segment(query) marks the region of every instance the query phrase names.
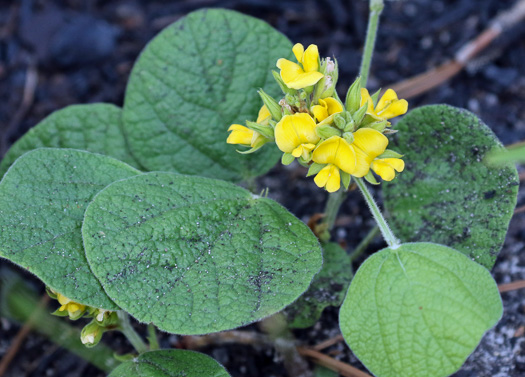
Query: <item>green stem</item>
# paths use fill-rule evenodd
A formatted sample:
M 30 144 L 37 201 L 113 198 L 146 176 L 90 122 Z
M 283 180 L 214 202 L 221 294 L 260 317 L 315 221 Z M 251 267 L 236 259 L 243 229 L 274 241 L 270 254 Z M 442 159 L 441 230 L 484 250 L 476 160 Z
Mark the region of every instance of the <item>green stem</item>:
M 325 212 L 324 210 L 325 216 L 322 222 L 325 224 L 328 231 L 332 230 L 340 207 L 346 196 L 346 191 L 343 189 L 341 189 L 336 192 L 329 194 L 327 202 L 325 206 Z
M 123 311 L 118 311 L 118 317 L 120 321 L 120 327 L 119 329 L 125 336 L 133 346 L 138 353 L 141 354 L 149 350 L 146 344 L 138 334 L 133 328 L 130 322 L 129 317 L 127 313 Z
M 155 327 L 151 322 L 148 326 L 148 337 L 147 337 L 150 347 L 149 345 L 150 350 L 156 350 L 160 349 L 156 332 Z
M 384 7 L 383 0 L 370 0 L 370 9 L 367 33 L 365 45 L 360 69 L 361 83 L 361 87 L 366 87 L 367 82 L 373 53 L 376 39 L 380 15 Z
M 365 238 L 364 238 L 350 255 L 352 262 L 354 261 L 362 254 L 377 235 L 379 232 L 379 228 L 378 226 L 374 226 L 369 232 Z
M 355 181 L 363 195 L 383 236 L 388 246 L 394 249 L 398 248 L 400 244 L 399 240 L 394 236 L 381 212 L 378 207 L 371 194 L 365 184 L 361 178 L 356 178 Z

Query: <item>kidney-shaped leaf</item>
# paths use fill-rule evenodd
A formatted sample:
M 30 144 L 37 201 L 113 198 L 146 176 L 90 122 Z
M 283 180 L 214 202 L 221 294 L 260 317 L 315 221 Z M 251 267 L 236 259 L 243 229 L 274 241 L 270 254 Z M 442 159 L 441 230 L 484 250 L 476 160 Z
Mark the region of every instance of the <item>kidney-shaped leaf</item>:
M 410 112 L 396 127 L 399 131 L 396 135 L 393 149 L 403 154 L 407 168 L 392 182 L 384 185 L 385 206 L 391 215 L 391 225 L 396 235 L 403 241 L 428 241 L 446 245 L 458 250 L 490 269 L 493 265 L 503 243 L 516 202 L 519 182 L 516 169 L 512 166 L 496 167 L 487 163 L 484 158 L 489 151 L 503 147 L 491 130 L 470 112 L 445 105 L 434 105 L 419 108 Z
M 31 129 L 11 147 L 0 163 L 0 175 L 3 175 L 16 159 L 28 151 L 44 147 L 71 148 L 85 150 L 110 156 L 136 167 L 137 165 L 127 148 L 122 129 L 121 120 L 121 109 L 114 105 L 102 103 L 94 104 L 72 105 L 51 114 Z
M 7 172 L 0 184 L 0 255 L 25 268 L 37 276 L 52 289 L 80 303 L 101 308 L 114 310 L 118 309 L 104 292 L 100 284 L 91 272 L 85 257 L 81 234 L 81 227 L 86 207 L 96 193 L 113 181 L 129 177 L 141 173 L 128 165 L 109 157 L 78 150 L 49 148 L 31 151 L 25 154 L 16 161 Z
M 133 68 L 126 93 L 124 109 L 124 125 L 132 153 L 147 170 L 173 171 L 191 175 L 199 175 L 235 181 L 264 173 L 276 163 L 280 155 L 274 145 L 269 144 L 257 153 L 241 156 L 236 151 L 236 146 L 226 144 L 227 130 L 230 125 L 256 119 L 258 111 L 262 104 L 257 92 L 260 87 L 273 96 L 280 92 L 271 72 L 279 57 L 290 57 L 292 45 L 288 39 L 263 21 L 232 11 L 220 9 L 208 9 L 194 12 L 166 28 L 148 44 Z
M 229 375 L 223 366 L 210 357 L 204 354 L 192 351 L 184 350 L 158 350 L 144 353 L 133 359 L 122 364 L 115 369 L 108 377 L 173 377 L 177 376 L 184 377 L 229 377 Z
M 384 377 L 421 377 L 445 377 L 456 371 L 478 344 L 484 333 L 498 322 L 502 314 L 502 304 L 496 283 L 486 269 L 455 250 L 441 245 L 426 243 L 407 243 L 396 249 L 386 248 L 368 258 L 355 274 L 340 312 L 340 325 L 343 336 L 353 352 L 374 375 Z
M 112 184 L 98 194 L 87 209 L 82 231 L 88 261 L 108 294 L 118 305 L 140 321 L 154 324 L 162 330 L 180 334 L 198 334 L 224 330 L 247 324 L 279 311 L 292 302 L 307 289 L 312 279 L 321 267 L 322 257 L 318 242 L 307 226 L 274 201 L 258 197 L 228 182 L 199 177 L 179 175 L 172 173 L 149 173 Z

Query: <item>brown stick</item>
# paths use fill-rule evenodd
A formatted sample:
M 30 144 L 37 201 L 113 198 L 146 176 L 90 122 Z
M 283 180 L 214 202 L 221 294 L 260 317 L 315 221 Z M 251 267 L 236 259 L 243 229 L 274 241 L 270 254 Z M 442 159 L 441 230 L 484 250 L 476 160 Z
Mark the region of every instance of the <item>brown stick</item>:
M 320 351 L 344 340 L 343 336 L 340 334 L 332 338 L 326 340 L 312 347 L 312 349 L 316 351 Z
M 5 373 L 11 362 L 16 355 L 23 343 L 25 339 L 30 332 L 32 328 L 33 323 L 37 320 L 39 311 L 42 308 L 46 306 L 49 301 L 49 297 L 46 293 L 40 301 L 38 306 L 31 315 L 31 316 L 19 331 L 15 337 L 8 351 L 0 361 L 0 377 L 4 376 Z
M 397 93 L 400 98 L 411 98 L 428 91 L 431 89 L 440 85 L 461 71 L 467 64 L 471 60 L 506 30 L 513 26 L 525 18 L 525 0 L 518 0 L 510 10 L 502 12 L 491 22 L 490 26 L 477 36 L 474 40 L 470 41 L 459 50 L 452 61 L 443 64 L 427 72 L 415 76 L 390 86 Z
M 519 180 L 521 181 L 525 180 L 525 171 L 524 171 L 520 173 L 519 174 Z
M 515 209 L 514 214 L 518 214 L 524 212 L 525 212 L 525 205 L 522 206 Z
M 498 285 L 498 288 L 500 293 L 507 292 L 520 289 L 525 288 L 525 280 L 520 280 L 514 282 L 503 284 Z
M 360 370 L 348 364 L 334 359 L 324 354 L 309 348 L 298 347 L 298 350 L 301 355 L 308 357 L 318 364 L 328 368 L 346 377 L 373 377 L 367 373 Z

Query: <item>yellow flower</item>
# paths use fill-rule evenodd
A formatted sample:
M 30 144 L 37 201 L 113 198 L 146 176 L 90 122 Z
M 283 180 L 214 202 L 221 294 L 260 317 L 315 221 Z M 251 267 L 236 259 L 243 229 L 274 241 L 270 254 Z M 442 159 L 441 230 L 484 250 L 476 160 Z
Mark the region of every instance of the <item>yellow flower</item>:
M 404 171 L 405 164 L 403 160 L 398 158 L 385 158 L 383 159 L 375 159 L 371 165 L 371 169 L 377 174 L 385 181 L 390 181 L 394 179 L 395 175 L 395 171 L 400 172 Z
M 355 171 L 351 174 L 357 177 L 363 177 L 369 172 L 371 163 L 380 155 L 384 153 L 388 144 L 388 138 L 378 131 L 370 128 L 362 128 L 353 133 L 354 139 L 353 143 L 350 145 L 354 148 L 356 156 L 356 166 Z
M 297 113 L 284 116 L 277 124 L 275 128 L 275 140 L 278 147 L 282 152 L 291 154 L 296 158 L 301 157 L 305 160 L 309 160 L 309 155 L 314 148 L 316 144 L 320 139 L 315 132 L 316 124 L 310 115 L 305 113 Z
M 232 124 L 227 131 L 232 133 L 228 136 L 227 141 L 228 144 L 238 144 L 254 148 L 258 146 L 262 146 L 267 140 L 264 136 L 259 133 L 239 124 Z M 267 125 L 271 119 L 271 115 L 267 107 L 263 105 L 259 111 L 256 123 Z
M 289 88 L 297 90 L 314 85 L 324 76 L 319 70 L 319 55 L 317 46 L 312 44 L 305 51 L 302 44 L 299 43 L 294 45 L 293 52 L 297 60 L 300 64 L 295 63 L 283 58 L 279 59 L 276 65 L 281 70 L 280 73 L 282 79 Z
M 82 315 L 86 308 L 86 306 L 75 302 L 63 295 L 59 293 L 56 293 L 57 299 L 62 306 L 57 311 L 62 312 L 67 311 L 68 315 L 69 315 L 70 319 L 78 319 Z
M 353 174 L 356 168 L 356 154 L 351 145 L 341 137 L 337 136 L 333 136 L 322 142 L 314 151 L 312 157 L 313 161 L 319 164 L 328 164 L 315 176 L 314 181 L 318 187 L 325 187 L 328 192 L 336 192 L 341 186 L 340 171 L 341 170 L 349 174 Z
M 319 105 L 312 106 L 312 111 L 317 122 L 320 122 L 332 115 L 343 111 L 343 107 L 341 103 L 332 97 L 330 97 L 323 99 L 319 99 Z
M 365 88 L 361 88 L 361 99 L 360 106 L 362 106 L 368 101 L 366 114 L 367 114 L 378 120 L 387 120 L 406 113 L 408 108 L 408 104 L 406 100 L 403 99 L 399 100 L 394 90 L 390 89 L 387 90 L 374 108 L 373 101 L 367 89 Z

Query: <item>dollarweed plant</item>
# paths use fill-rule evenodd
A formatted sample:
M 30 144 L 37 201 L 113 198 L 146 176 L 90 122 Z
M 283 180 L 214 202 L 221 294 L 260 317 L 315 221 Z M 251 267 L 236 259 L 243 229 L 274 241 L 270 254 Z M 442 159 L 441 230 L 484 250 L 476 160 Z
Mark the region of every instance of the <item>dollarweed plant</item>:
M 131 327 L 128 315 L 143 323 L 171 334 L 207 334 L 240 327 L 283 311 L 289 328 L 303 328 L 315 324 L 325 306 L 340 306 L 340 329 L 349 347 L 371 373 L 378 377 L 447 376 L 455 372 L 502 315 L 502 303 L 495 283 L 489 272 L 502 245 L 516 201 L 518 186 L 517 170 L 510 164 L 488 164 L 484 156 L 505 150 L 490 129 L 472 113 L 442 104 L 409 110 L 409 104 L 392 90 L 370 93 L 366 87 L 382 0 L 372 0 L 369 25 L 360 74 L 341 98 L 336 91 L 339 63 L 334 57 L 321 57 L 318 46 L 295 44 L 262 21 L 231 11 L 215 9 L 196 11 L 166 28 L 147 45 L 131 71 L 123 109 L 107 104 L 73 105 L 50 115 L 14 144 L 1 163 L 0 204 L 0 255 L 32 272 L 46 284 L 49 295 L 57 300 L 56 316 L 92 320 L 82 329 L 81 340 L 87 348 L 97 345 L 107 330 L 123 331 L 137 352 L 111 372 L 110 376 L 174 375 L 199 376 L 229 376 L 226 370 L 209 356 L 188 350 L 159 350 L 153 334 L 148 345 Z M 286 165 L 296 162 L 305 167 L 319 189 L 330 192 L 324 219 L 312 230 L 264 193 L 248 191 L 234 183 L 247 182 L 271 169 L 279 160 Z M 369 257 L 352 277 L 351 259 L 340 245 L 329 241 L 336 213 L 348 190 L 355 186 L 361 191 L 388 246 Z M 381 184 L 390 226 L 367 187 Z M 341 288 L 328 295 L 316 294 L 336 286 Z M 390 122 L 394 117 L 402 117 L 395 126 Z

